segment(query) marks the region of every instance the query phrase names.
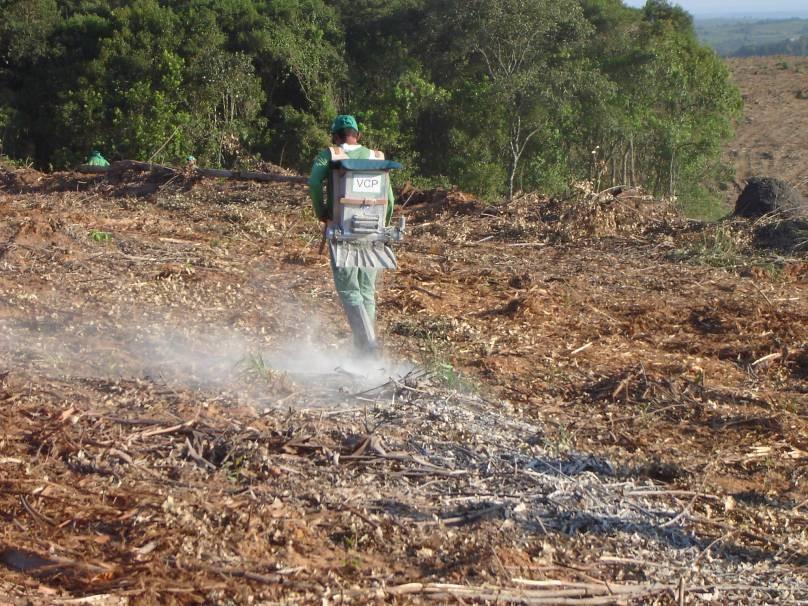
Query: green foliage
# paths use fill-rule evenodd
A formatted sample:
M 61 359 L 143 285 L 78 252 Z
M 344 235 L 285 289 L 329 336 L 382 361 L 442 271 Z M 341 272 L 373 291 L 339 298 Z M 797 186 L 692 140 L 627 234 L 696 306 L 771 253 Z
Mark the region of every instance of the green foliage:
M 59 21 L 59 11 L 55 0 L 9 0 L 1 3 L 2 15 L 0 19 L 0 63 L 5 66 L 30 64 L 40 58 L 48 56 L 49 46 L 49 38 Z
M 695 36 L 692 19 L 680 9 L 660 0 L 647 2 L 639 20 L 625 9 L 606 1 L 588 3 L 589 16 L 598 27 L 599 64 L 612 85 L 605 88 L 593 120 L 585 122 L 585 133 L 592 149 L 599 149 L 602 174 L 612 184 L 642 184 L 658 193 L 679 197 L 684 208 L 698 207 L 701 215 L 718 213 L 719 197 L 711 193 L 725 176 L 724 168 L 717 162 L 723 142 L 731 135 L 733 121 L 740 115 L 741 99 L 738 90 L 731 84 L 727 67 L 713 52 L 699 44 Z
M 699 184 L 689 184 L 680 191 L 677 200 L 679 210 L 687 217 L 700 221 L 713 222 L 725 217 L 731 210 L 723 201 L 725 193 L 710 187 Z
M 278 158 L 279 164 L 293 167 L 304 172 L 310 168 L 313 159 L 319 151 L 329 143 L 326 132 L 321 123 L 317 118 L 306 112 L 290 106 L 279 107 L 279 119 L 276 126 L 272 131 L 271 140 L 273 144 L 270 149 Z
M 32 157 L 38 166 L 62 167 L 80 162 L 93 147 L 113 160 L 125 157 L 171 163 L 193 154 L 201 164 L 233 166 L 259 153 L 277 163 L 305 171 L 328 139 L 326 128 L 335 112 L 356 114 L 366 143 L 405 163 L 398 179 L 454 184 L 491 199 L 520 190 L 562 191 L 574 179 L 645 185 L 659 192 L 678 196 L 684 207 L 709 207 L 723 170 L 716 160 L 740 108 L 740 97 L 720 59 L 697 41 L 691 16 L 664 0 L 649 0 L 643 9 L 628 8 L 619 0 L 188 0 L 172 3 L 159 0 L 130 0 L 104 3 L 93 0 L 8 0 L 0 13 L 0 152 L 16 158 Z
M 488 83 L 483 100 L 488 110 L 490 127 L 481 131 L 490 143 L 503 151 L 499 162 L 508 167 L 508 196 L 513 196 L 516 175 L 525 154 L 534 159 L 529 168 L 528 180 L 541 182 L 541 175 L 533 172 L 541 163 L 557 170 L 554 151 L 559 148 L 559 127 L 576 114 L 576 103 L 587 79 L 596 77 L 583 55 L 583 46 L 592 31 L 577 2 L 523 0 L 478 0 L 470 10 L 461 9 L 472 21 L 467 24 L 471 40 L 466 61 L 476 67 L 474 78 Z
M 187 124 L 186 135 L 193 142 L 191 146 L 198 161 L 204 164 L 232 164 L 238 159 L 243 147 L 251 143 L 252 134 L 266 122 L 259 115 L 265 97 L 250 58 L 242 52 L 227 53 L 215 48 L 198 56 L 191 71 L 192 95 L 189 100 L 193 118 Z
M 100 148 L 112 159 L 124 157 L 175 163 L 191 153 L 206 164 L 233 165 L 250 149 L 269 149 L 270 124 L 292 137 L 305 133 L 314 119 L 324 123 L 335 110 L 335 92 L 342 61 L 338 20 L 333 12 L 318 0 L 262 2 L 247 0 L 197 0 L 170 6 L 154 0 L 137 0 L 112 4 L 91 2 L 65 3 L 61 15 L 53 0 L 17 1 L 0 16 L 0 51 L 8 68 L 0 68 L 0 143 L 10 156 L 34 155 L 39 165 L 67 166 L 81 161 L 91 148 Z M 284 122 L 288 108 L 306 113 L 310 118 L 301 133 Z
M 715 267 L 732 268 L 743 264 L 742 246 L 739 242 L 735 233 L 728 227 L 721 226 L 715 229 L 705 233 L 700 240 L 689 251 L 691 258 L 701 263 Z
M 112 241 L 112 234 L 108 232 L 93 229 L 89 233 L 89 238 L 94 242 L 103 243 Z
M 249 352 L 239 361 L 238 366 L 241 375 L 247 377 L 263 379 L 271 379 L 276 371 L 266 364 L 263 358 L 262 354 Z

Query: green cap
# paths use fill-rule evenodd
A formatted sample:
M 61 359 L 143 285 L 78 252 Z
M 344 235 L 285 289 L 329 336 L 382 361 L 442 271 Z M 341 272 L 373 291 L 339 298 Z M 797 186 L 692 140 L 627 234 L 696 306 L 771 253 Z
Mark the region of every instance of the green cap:
M 332 134 L 344 129 L 348 128 L 356 130 L 358 133 L 359 129 L 356 119 L 350 115 L 338 115 L 332 123 L 330 131 Z

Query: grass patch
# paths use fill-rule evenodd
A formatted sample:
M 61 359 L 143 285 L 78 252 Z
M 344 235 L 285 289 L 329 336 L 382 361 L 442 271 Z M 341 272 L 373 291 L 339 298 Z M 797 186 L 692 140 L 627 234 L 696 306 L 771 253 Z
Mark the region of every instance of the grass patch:
M 267 364 L 260 353 L 248 353 L 241 359 L 237 365 L 240 377 L 250 382 L 260 382 L 270 388 L 273 392 L 280 393 L 291 393 L 293 390 L 293 385 L 287 374 L 284 372 L 276 370 Z
M 571 453 L 574 449 L 574 436 L 569 427 L 563 423 L 558 423 L 554 432 L 548 434 L 541 438 L 541 445 L 551 457 L 561 458 Z
M 724 269 L 743 274 L 753 269 L 762 270 L 772 281 L 782 278 L 783 269 L 789 260 L 788 253 L 796 253 L 796 250 L 786 251 L 773 246 L 767 242 L 762 241 L 760 225 L 753 225 L 746 221 L 729 221 L 708 226 L 695 238 L 686 245 L 670 254 L 669 259 L 676 261 L 682 261 Z M 769 239 L 774 239 L 774 235 L 769 235 Z M 778 234 L 781 239 L 786 236 Z
M 0 167 L 1 167 L 7 170 L 28 169 L 32 169 L 34 165 L 33 160 L 29 157 L 21 159 L 15 159 L 3 154 L 0 154 Z
M 464 376 L 456 369 L 443 345 L 432 339 L 428 339 L 425 348 L 425 359 L 423 363 L 423 367 L 437 383 L 446 388 L 468 395 L 477 395 L 480 391 L 479 387 L 475 382 Z
M 104 243 L 112 241 L 112 234 L 108 232 L 96 230 L 92 229 L 89 233 L 89 237 L 93 242 Z
M 440 382 L 443 386 L 460 391 L 464 391 L 466 383 L 459 373 L 451 363 L 440 360 L 436 360 L 427 365 L 430 374 Z
M 677 200 L 678 209 L 687 218 L 713 223 L 727 216 L 733 210 L 723 203 L 724 193 L 699 185 L 690 187 L 680 194 Z
M 684 258 L 698 263 L 720 268 L 733 268 L 745 265 L 748 260 L 748 255 L 743 254 L 744 247 L 734 232 L 727 226 L 719 226 L 712 230 L 704 232 L 699 241 L 695 242 L 690 248 L 684 251 Z

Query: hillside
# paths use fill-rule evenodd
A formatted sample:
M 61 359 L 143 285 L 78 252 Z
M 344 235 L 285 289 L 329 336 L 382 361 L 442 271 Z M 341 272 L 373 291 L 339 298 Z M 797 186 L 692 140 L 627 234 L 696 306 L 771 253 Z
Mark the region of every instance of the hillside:
M 806 501 L 808 336 L 808 266 L 803 252 L 768 254 L 752 246 L 748 223 L 699 226 L 679 218 L 670 206 L 636 191 L 597 195 L 583 191 L 567 202 L 524 196 L 508 206 L 484 205 L 461 193 L 403 191 L 399 209 L 409 219 L 409 237 L 400 250 L 401 270 L 385 275 L 379 316 L 387 359 L 368 365 L 346 355 L 348 333 L 332 288 L 327 260 L 316 253 L 319 234 L 303 189 L 286 185 L 125 177 L 115 181 L 78 174 L 7 170 L 2 174 L 0 240 L 0 602 L 15 604 L 371 604 L 477 603 L 552 604 L 793 604 L 808 598 Z
M 758 55 L 791 54 L 805 54 L 795 52 L 789 53 L 785 51 L 790 41 L 797 40 L 808 35 L 808 19 L 762 19 L 740 18 L 713 18 L 711 19 L 697 19 L 695 25 L 698 38 L 713 48 L 720 54 L 727 57 Z
M 728 195 L 728 203 L 733 204 L 746 178 L 755 175 L 777 176 L 786 180 L 799 189 L 803 196 L 808 198 L 808 157 L 803 134 L 808 123 L 808 58 L 794 57 L 752 57 L 727 60 L 735 81 L 744 97 L 744 115 L 737 127 L 735 139 L 729 144 L 725 160 L 735 168 L 736 180 Z

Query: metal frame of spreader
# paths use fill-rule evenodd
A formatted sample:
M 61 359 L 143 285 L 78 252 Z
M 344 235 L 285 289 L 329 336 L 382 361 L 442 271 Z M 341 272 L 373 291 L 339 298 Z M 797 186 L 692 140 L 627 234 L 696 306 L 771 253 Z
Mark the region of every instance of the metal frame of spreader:
M 325 236 L 336 267 L 352 267 L 394 269 L 398 267 L 396 258 L 389 244 L 403 239 L 405 222 L 402 217 L 397 226 L 389 228 L 385 225 L 388 201 L 389 171 L 402 168 L 399 163 L 385 160 L 380 152 L 373 152 L 375 159 L 351 159 L 341 150 L 332 150 L 331 168 L 332 172 L 332 218 L 326 227 Z

